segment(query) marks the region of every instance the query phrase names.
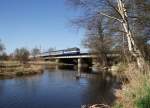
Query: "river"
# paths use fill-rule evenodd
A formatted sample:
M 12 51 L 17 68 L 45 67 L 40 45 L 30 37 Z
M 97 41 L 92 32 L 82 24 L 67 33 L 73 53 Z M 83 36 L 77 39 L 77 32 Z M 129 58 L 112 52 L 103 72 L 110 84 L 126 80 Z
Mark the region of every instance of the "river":
M 81 108 L 81 105 L 88 104 L 94 104 L 98 103 L 111 104 L 115 101 L 115 97 L 113 93 L 113 88 L 116 87 L 116 78 L 111 75 L 110 73 L 104 74 L 84 74 L 84 76 L 79 79 L 75 78 L 76 71 L 70 70 L 45 70 L 43 74 L 31 76 L 21 77 L 10 79 L 8 79 L 0 80 L 0 108 Z

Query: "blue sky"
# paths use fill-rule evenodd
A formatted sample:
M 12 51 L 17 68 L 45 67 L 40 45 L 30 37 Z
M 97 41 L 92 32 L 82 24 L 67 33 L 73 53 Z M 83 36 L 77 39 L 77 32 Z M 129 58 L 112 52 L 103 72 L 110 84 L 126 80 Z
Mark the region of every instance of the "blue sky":
M 70 26 L 70 22 L 68 21 L 78 15 L 78 13 L 70 8 L 65 4 L 64 0 L 0 0 L 0 38 L 6 46 L 6 50 L 8 53 L 12 52 L 15 48 L 26 47 L 30 49 L 36 46 L 39 47 L 41 46 L 43 49 L 47 49 L 50 47 L 55 47 L 58 49 L 63 49 L 69 47 L 73 47 L 77 46 L 78 47 L 82 47 L 81 42 L 83 38 L 84 33 L 80 30 L 79 32 Z

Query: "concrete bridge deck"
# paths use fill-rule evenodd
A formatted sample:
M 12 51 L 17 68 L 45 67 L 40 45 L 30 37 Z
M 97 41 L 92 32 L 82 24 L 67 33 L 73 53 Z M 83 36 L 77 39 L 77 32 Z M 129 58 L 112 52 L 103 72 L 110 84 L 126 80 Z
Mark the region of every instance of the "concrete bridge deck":
M 50 56 L 41 56 L 42 58 L 47 59 L 63 59 L 67 58 L 65 59 L 70 58 L 97 58 L 97 56 L 89 53 L 82 53 L 78 54 L 74 54 L 64 55 Z M 119 54 L 107 54 L 108 57 L 115 57 L 119 56 Z

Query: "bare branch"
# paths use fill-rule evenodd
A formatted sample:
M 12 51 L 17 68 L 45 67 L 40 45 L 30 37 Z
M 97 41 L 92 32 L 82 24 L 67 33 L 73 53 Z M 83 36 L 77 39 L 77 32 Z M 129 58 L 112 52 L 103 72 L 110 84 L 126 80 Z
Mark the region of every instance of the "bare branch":
M 113 16 L 108 15 L 104 13 L 100 12 L 100 14 L 112 19 L 114 19 L 122 23 L 123 21 L 120 19 Z
M 117 12 L 120 17 L 121 17 L 121 15 L 118 9 L 108 0 L 106 0 L 106 1 L 110 7 L 111 7 Z

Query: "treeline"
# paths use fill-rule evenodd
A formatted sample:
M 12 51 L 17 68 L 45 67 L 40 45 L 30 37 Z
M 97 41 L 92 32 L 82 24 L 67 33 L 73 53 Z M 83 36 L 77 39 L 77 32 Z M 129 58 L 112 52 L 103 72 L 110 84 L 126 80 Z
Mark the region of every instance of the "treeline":
M 4 61 L 11 60 L 22 61 L 20 62 L 25 63 L 29 60 L 30 56 L 35 57 L 39 54 L 42 53 L 40 48 L 36 47 L 30 50 L 28 50 L 28 49 L 24 47 L 20 48 L 16 48 L 13 53 L 9 54 L 8 55 L 5 51 L 5 47 L 4 43 L 2 43 L 1 39 L 0 41 L 0 61 Z M 49 48 L 48 50 L 49 52 L 54 50 L 54 48 Z

